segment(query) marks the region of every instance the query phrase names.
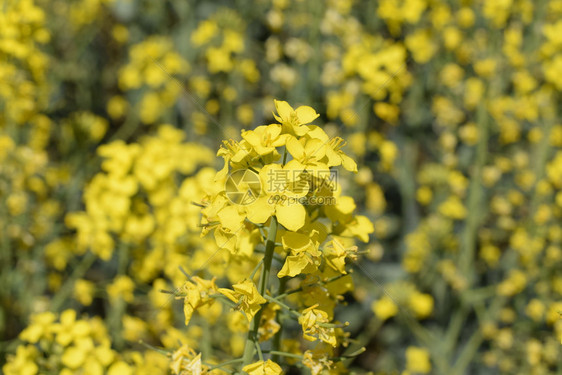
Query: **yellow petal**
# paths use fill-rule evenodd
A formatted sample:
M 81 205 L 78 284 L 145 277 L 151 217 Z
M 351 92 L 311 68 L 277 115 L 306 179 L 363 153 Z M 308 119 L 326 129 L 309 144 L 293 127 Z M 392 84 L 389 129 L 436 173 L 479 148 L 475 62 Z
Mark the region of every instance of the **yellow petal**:
M 289 134 L 281 134 L 283 135 L 279 135 L 272 143 L 272 146 L 277 147 L 285 146 L 287 139 L 291 137 L 291 135 Z M 281 130 L 281 127 L 280 128 Z
M 282 126 L 281 126 L 277 124 L 271 124 L 267 126 L 265 130 L 268 134 L 269 133 L 271 139 L 276 139 L 280 134 L 282 130 Z
M 276 363 L 268 359 L 265 363 L 264 367 L 265 373 L 267 375 L 280 375 L 282 372 L 282 368 Z
M 265 223 L 275 212 L 275 205 L 269 202 L 270 196 L 265 196 L 257 199 L 252 203 L 246 206 L 245 207 L 248 220 L 254 223 L 261 224 Z
M 279 176 L 283 177 L 285 172 L 281 172 L 283 168 L 280 164 L 266 164 L 259 172 L 259 177 L 260 179 L 262 192 L 266 192 L 266 195 L 273 194 L 277 192 L 277 182 Z
M 282 101 L 274 100 L 276 110 L 282 120 L 288 119 L 294 111 L 292 107 L 285 101 Z
M 285 248 L 294 250 L 297 252 L 301 251 L 307 248 L 311 243 L 310 237 L 306 234 L 291 232 L 286 232 L 282 238 L 282 243 Z
M 306 170 L 306 166 L 299 161 L 294 159 L 290 161 L 282 168 L 287 171 L 288 176 L 288 180 L 292 182 L 300 180 L 301 174 Z
M 75 310 L 67 309 L 61 315 L 60 320 L 61 324 L 66 325 L 70 325 L 74 323 L 76 319 L 76 312 Z
M 369 242 L 369 234 L 374 232 L 374 227 L 371 221 L 366 217 L 361 215 L 357 215 L 352 223 L 346 224 L 346 230 L 341 235 L 346 235 L 350 234 L 360 239 L 361 241 L 366 243 Z
M 227 233 L 226 231 L 219 227 L 217 227 L 214 232 L 215 242 L 220 249 L 224 248 L 228 250 L 234 254 L 237 243 L 237 239 L 236 235 L 231 233 Z
M 297 113 L 299 120 L 300 124 L 308 124 L 315 120 L 315 119 L 319 117 L 319 116 L 313 108 L 308 106 L 300 106 L 294 111 Z
M 242 370 L 243 371 L 250 375 L 263 375 L 264 373 L 263 369 L 264 365 L 264 361 L 258 361 L 258 362 L 244 366 Z
M 190 324 L 189 323 L 192 317 L 194 310 L 193 306 L 191 304 L 184 302 L 184 306 L 185 324 L 186 326 Z
M 295 126 L 293 127 L 293 131 L 297 136 L 301 137 L 308 133 L 308 132 L 310 129 L 308 125 L 298 125 L 300 126 Z
M 257 305 L 253 304 L 251 305 L 246 306 L 248 307 L 243 308 L 243 312 L 244 312 L 248 320 L 248 322 L 251 322 L 253 318 L 261 308 L 260 305 Z
M 238 300 L 234 291 L 226 288 L 218 288 L 218 290 L 217 291 L 225 296 L 233 302 L 238 303 Z
M 239 163 L 245 158 L 248 156 L 250 151 L 245 149 L 239 149 L 232 157 L 232 161 L 235 163 Z
M 324 257 L 326 264 L 336 271 L 342 274 L 346 274 L 345 265 L 345 256 L 346 256 L 345 252 L 342 254 L 338 254 L 333 248 L 327 247 L 324 250 Z
M 338 197 L 335 205 L 325 205 L 325 212 L 329 219 L 333 221 L 346 222 L 351 219 L 351 215 L 355 209 L 355 203 L 353 198 L 346 196 Z
M 287 179 L 285 187 L 286 187 L 285 191 L 283 192 L 286 197 L 290 199 L 297 199 L 306 196 L 310 189 L 310 184 L 305 175 L 302 175 L 305 171 L 306 166 L 296 160 L 291 160 L 283 169 L 286 171 Z
M 337 201 L 336 206 L 338 210 L 339 211 L 345 214 L 350 214 L 355 210 L 356 206 L 356 205 L 353 198 L 349 196 L 342 196 L 337 199 Z
M 286 143 L 286 147 L 289 152 L 293 157 L 293 158 L 297 160 L 301 160 L 304 158 L 305 154 L 305 149 L 301 143 L 297 138 L 293 137 L 292 137 L 288 139 Z
M 261 142 L 260 138 L 257 133 L 259 127 L 254 130 L 256 131 L 242 131 L 242 138 L 246 140 L 252 147 L 254 147 L 261 144 Z
M 73 346 L 68 348 L 67 348 L 61 358 L 62 364 L 71 369 L 75 369 L 81 366 L 84 362 L 86 358 L 86 352 L 80 348 Z
M 250 375 L 278 375 L 282 374 L 282 368 L 276 363 L 268 359 L 265 363 L 263 360 L 255 363 L 244 366 L 242 370 Z
M 236 292 L 250 296 L 251 295 L 255 292 L 256 294 L 257 292 L 257 288 L 256 290 L 255 285 L 252 281 L 248 280 L 243 281 L 243 282 L 233 285 L 233 288 Z
M 236 206 L 225 206 L 218 214 L 219 220 L 222 226 L 228 229 L 233 232 L 237 232 L 242 226 L 244 220 L 244 216 L 240 214 Z
M 325 176 L 327 177 L 331 175 L 329 167 L 324 163 L 318 162 L 314 162 L 316 163 L 310 163 L 306 165 L 306 170 L 309 171 L 312 175 L 316 177 Z
M 276 206 L 276 216 L 280 224 L 281 224 L 286 228 L 291 231 L 297 231 L 305 224 L 306 212 L 305 208 L 299 203 L 287 203 Z
M 282 268 L 277 275 L 280 278 L 286 276 L 293 277 L 301 273 L 302 270 L 306 268 L 309 264 L 309 260 L 305 254 L 302 255 L 290 256 L 289 255 L 286 259 L 284 264 Z
M 318 126 L 314 125 L 308 125 L 309 131 L 307 132 L 307 136 L 313 139 L 318 139 L 327 144 L 329 142 L 329 138 L 328 136 L 323 129 Z
M 126 362 L 122 361 L 116 361 L 118 362 L 113 363 L 107 372 L 107 375 L 129 375 L 133 374 L 133 370 Z
M 219 171 L 216 174 L 214 181 L 219 183 L 223 185 L 226 180 L 226 177 L 229 171 L 229 158 L 225 158 L 225 163 L 223 168 Z
M 386 320 L 394 316 L 398 313 L 398 308 L 391 299 L 384 295 L 380 300 L 373 302 L 372 309 L 376 316 L 381 320 Z
M 334 166 L 338 166 L 342 164 L 342 157 L 330 147 L 326 147 L 326 156 L 328 160 L 327 164 L 329 167 Z
M 341 156 L 341 159 L 343 167 L 347 170 L 352 172 L 357 173 L 357 165 L 355 161 L 348 156 L 342 153 L 340 156 Z
M 314 157 L 317 161 L 323 158 L 326 153 L 326 143 L 318 139 L 310 139 L 306 144 L 304 148 L 305 154 L 310 157 Z

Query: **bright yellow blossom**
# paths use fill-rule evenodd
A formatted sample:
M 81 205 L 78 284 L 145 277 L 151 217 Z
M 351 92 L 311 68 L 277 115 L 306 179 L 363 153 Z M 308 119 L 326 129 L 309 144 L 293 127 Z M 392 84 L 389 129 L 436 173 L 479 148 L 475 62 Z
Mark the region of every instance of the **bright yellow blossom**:
M 275 107 L 277 111 L 277 115 L 274 114 L 276 120 L 282 124 L 284 133 L 285 132 L 292 135 L 301 136 L 307 133 L 310 129 L 307 125 L 320 116 L 316 113 L 314 109 L 308 106 L 301 106 L 295 109 L 292 108 L 287 102 L 275 100 Z
M 426 349 L 411 346 L 406 349 L 406 369 L 414 373 L 428 374 L 431 370 L 431 366 L 429 354 Z
M 276 363 L 270 360 L 264 361 L 263 360 L 245 366 L 242 370 L 246 372 L 249 375 L 279 375 L 283 373 L 282 368 Z
M 199 308 L 210 304 L 215 300 L 210 296 L 218 291 L 214 278 L 211 280 L 205 280 L 193 275 L 189 282 L 187 280 L 180 290 L 180 295 L 185 294 L 184 301 L 184 305 L 185 325 L 188 325 L 194 312 Z
M 379 300 L 372 303 L 372 309 L 377 317 L 383 321 L 388 319 L 394 316 L 398 313 L 398 307 L 388 296 L 384 296 Z
M 319 304 L 316 304 L 304 310 L 299 318 L 299 323 L 301 324 L 303 331 L 303 336 L 306 340 L 313 341 L 320 340 L 336 347 L 337 343 L 335 332 L 335 328 L 331 327 L 326 327 L 325 324 L 329 323 L 328 314 L 324 311 L 317 308 Z
M 246 280 L 233 286 L 234 291 L 226 288 L 219 288 L 218 292 L 224 295 L 233 302 L 237 304 L 239 309 L 245 314 L 248 321 L 251 321 L 257 312 L 261 309 L 261 305 L 267 302 L 259 293 L 254 283 L 250 280 Z

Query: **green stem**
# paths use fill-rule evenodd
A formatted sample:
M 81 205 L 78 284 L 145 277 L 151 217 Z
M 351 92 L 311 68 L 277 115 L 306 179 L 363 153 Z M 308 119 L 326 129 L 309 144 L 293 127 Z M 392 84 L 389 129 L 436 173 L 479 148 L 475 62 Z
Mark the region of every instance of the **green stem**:
M 268 237 L 266 243 L 266 251 L 264 257 L 263 263 L 264 267 L 260 280 L 259 291 L 262 296 L 266 293 L 268 283 L 271 270 L 271 266 L 274 255 L 275 241 L 277 233 L 278 225 L 276 217 L 272 216 L 270 225 L 268 233 Z
M 348 276 L 348 274 L 340 274 L 342 275 L 335 276 L 324 281 L 319 282 L 315 284 L 310 284 L 313 285 L 327 285 L 344 277 Z M 292 294 L 298 293 L 303 291 L 303 287 L 299 287 L 297 288 L 289 291 L 278 295 L 275 297 L 278 301 L 279 300 L 288 296 Z
M 301 316 L 301 314 L 297 311 L 293 309 L 289 306 L 282 302 L 277 299 L 277 298 L 266 295 L 263 296 L 263 297 L 270 302 L 273 303 L 277 304 L 291 313 L 297 318 Z
M 92 252 L 88 252 L 82 259 L 81 261 L 75 269 L 69 279 L 67 279 L 63 286 L 60 288 L 51 301 L 50 311 L 58 311 L 62 305 L 72 293 L 76 280 L 83 277 L 88 270 L 95 261 L 97 257 Z
M 447 374 L 456 375 L 461 375 L 466 373 L 466 369 L 473 360 L 484 339 L 481 329 L 479 327 L 470 337 L 460 352 L 452 368 Z M 484 312 L 484 305 L 480 303 L 475 306 L 475 311 L 481 327 L 483 323 L 498 315 L 500 310 L 505 304 L 507 300 L 506 298 L 496 298 L 489 306 L 486 312 Z
M 403 229 L 404 236 L 416 229 L 420 220 L 420 216 L 416 199 L 416 173 L 415 171 L 417 159 L 417 147 L 415 143 L 407 138 L 398 139 L 398 145 L 402 151 L 398 163 L 399 163 L 398 176 L 400 191 L 404 201 L 402 213 L 404 218 Z
M 243 359 L 241 358 L 237 358 L 239 359 L 235 359 L 231 360 L 215 365 L 209 367 L 209 371 L 216 369 L 233 364 L 237 363 L 242 362 Z
M 534 215 L 539 205 L 541 195 L 537 193 L 536 189 L 537 187 L 537 183 L 544 178 L 549 155 L 551 151 L 550 138 L 549 136 L 553 123 L 552 119 L 545 119 L 543 127 L 543 135 L 541 140 L 537 145 L 534 151 L 533 156 L 534 163 L 533 167 L 536 172 L 536 180 L 529 208 L 529 212 Z M 535 220 L 528 219 L 529 232 L 534 236 L 539 226 L 533 221 Z
M 476 250 L 478 230 L 486 214 L 486 209 L 484 206 L 485 197 L 482 187 L 482 171 L 486 163 L 488 148 L 488 117 L 485 104 L 482 104 L 478 107 L 476 115 L 479 132 L 479 139 L 476 151 L 474 167 L 471 178 L 471 184 L 468 191 L 467 208 L 468 214 L 465 221 L 465 225 L 462 234 L 460 252 L 458 260 L 460 274 L 464 276 L 468 282 L 470 288 L 474 282 L 475 276 L 474 269 L 474 258 Z M 457 309 L 452 317 L 446 333 L 444 337 L 444 343 L 443 352 L 445 357 L 450 357 L 456 349 L 456 343 L 464 325 L 470 309 L 463 303 L 460 309 Z M 463 351 L 464 355 L 468 355 L 472 351 Z M 471 341 L 471 346 L 479 340 Z M 465 294 L 461 294 L 461 300 Z
M 222 294 L 212 294 L 208 297 L 219 299 L 224 303 L 228 305 L 230 308 L 234 308 L 238 305 L 237 304 L 233 302 Z
M 212 338 L 211 327 L 209 321 L 205 319 L 202 319 L 203 336 L 201 342 L 201 352 L 203 360 L 207 360 L 212 357 Z
M 453 351 L 456 349 L 458 338 L 465 323 L 465 319 L 466 319 L 469 312 L 467 306 L 463 303 L 450 320 L 448 328 L 443 338 L 443 351 L 446 357 L 452 358 Z
M 280 325 L 279 331 L 275 335 L 273 339 L 272 350 L 276 352 L 280 351 L 282 335 L 283 327 L 282 321 L 283 317 L 283 311 L 277 311 L 276 320 Z M 276 295 L 282 295 L 285 291 L 288 278 L 283 276 L 280 280 L 279 288 Z M 277 363 L 279 360 L 279 354 L 272 354 L 271 360 Z
M 259 342 L 255 342 L 255 346 L 257 351 L 259 360 L 262 361 L 263 361 L 263 355 Z
M 262 260 L 260 260 L 252 272 L 250 276 L 250 279 L 253 280 L 255 276 L 255 275 L 260 267 L 262 266 L 263 262 L 263 257 Z
M 266 242 L 266 248 L 263 260 L 263 269 L 259 282 L 258 291 L 266 299 L 266 292 L 268 284 L 274 252 L 276 235 L 277 235 L 278 224 L 275 216 L 272 216 L 268 232 L 268 236 Z M 244 350 L 242 368 L 253 361 L 255 345 L 259 345 L 257 336 L 258 334 L 260 319 L 264 308 L 263 306 L 255 316 L 252 322 L 252 326 L 248 334 Z
M 333 357 L 333 359 L 337 361 L 352 360 L 354 359 L 366 351 L 366 347 L 362 347 L 358 349 L 347 355 L 342 355 L 337 357 Z
M 479 139 L 476 151 L 476 157 L 474 169 L 471 178 L 471 184 L 469 188 L 467 207 L 468 214 L 463 234 L 460 254 L 458 263 L 460 267 L 460 272 L 467 280 L 470 286 L 474 280 L 474 269 L 473 265 L 475 249 L 476 249 L 477 232 L 478 228 L 486 214 L 484 204 L 482 184 L 482 170 L 486 162 L 488 147 L 488 121 L 485 104 L 481 104 L 477 113 L 477 120 L 479 131 Z
M 303 356 L 301 355 L 279 351 L 272 350 L 270 351 L 265 351 L 264 349 L 263 353 L 268 353 L 272 355 L 283 356 L 292 358 L 296 358 L 302 360 Z
M 284 259 L 280 256 L 278 254 L 274 254 L 273 256 L 274 260 L 279 261 L 281 263 L 285 262 L 284 261 Z M 265 251 L 260 249 L 256 249 L 255 248 L 254 253 L 265 254 Z M 278 246 L 278 244 L 275 245 Z
M 108 143 L 118 140 L 126 140 L 130 138 L 136 131 L 140 124 L 138 117 L 135 113 L 139 113 L 138 108 L 135 108 L 130 111 L 125 121 L 119 128 L 110 138 L 108 141 Z
M 114 345 L 118 348 L 121 348 L 124 344 L 124 340 L 121 334 L 123 327 L 122 321 L 126 311 L 127 303 L 124 299 L 119 297 L 116 301 L 112 302 L 110 295 L 109 301 L 109 309 L 107 317 L 107 324 L 112 335 Z M 126 243 L 122 243 L 118 249 L 118 257 L 117 261 L 118 265 L 116 278 L 126 274 L 127 268 L 129 261 L 129 245 Z

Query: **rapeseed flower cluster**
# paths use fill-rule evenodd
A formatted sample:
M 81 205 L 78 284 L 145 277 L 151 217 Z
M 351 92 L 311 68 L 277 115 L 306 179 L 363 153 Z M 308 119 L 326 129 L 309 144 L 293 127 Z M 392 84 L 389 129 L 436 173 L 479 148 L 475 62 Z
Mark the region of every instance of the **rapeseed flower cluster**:
M 321 368 L 339 368 L 333 350 L 341 345 L 347 346 L 348 341 L 340 330 L 345 326 L 334 320 L 334 310 L 344 293 L 352 290 L 353 286 L 345 264 L 357 259 L 357 247 L 353 245 L 354 238 L 367 242 L 374 228 L 367 217 L 354 214 L 355 204 L 351 197 L 343 195 L 332 168 L 340 166 L 352 172 L 357 172 L 356 163 L 342 150 L 343 142 L 340 138 L 330 139 L 321 127 L 312 124 L 319 116 L 312 107 L 302 106 L 294 109 L 285 101 L 275 101 L 277 123 L 242 131 L 242 141 L 226 140 L 217 153 L 224 159 L 224 166 L 214 177 L 212 192 L 201 200 L 203 235 L 213 233 L 217 248 L 228 250 L 230 261 L 250 265 L 236 277 L 228 276 L 233 283 L 232 288 L 218 288 L 215 279 L 207 280 L 193 275 L 175 294 L 184 300 L 185 323 L 190 325 L 194 313 L 203 308 L 211 309 L 223 299 L 237 312 L 243 314 L 249 324 L 233 330 L 235 334 L 247 333 L 241 359 L 227 361 L 224 366 L 241 361 L 241 369 L 249 373 L 281 374 L 278 356 L 293 355 L 283 352 L 281 343 L 282 327 L 288 323 L 279 323 L 280 319 L 294 319 L 301 325 L 303 338 L 307 341 L 328 343 L 323 355 L 331 358 Z M 183 371 L 202 371 L 207 364 L 190 348 L 186 349 L 190 354 L 181 356 L 187 360 L 175 363 L 174 371 L 179 374 Z M 271 342 L 271 358 L 264 362 L 262 343 Z M 301 357 L 301 366 L 312 367 L 321 365 L 313 359 Z M 257 351 L 260 361 L 253 362 Z M 278 270 L 274 278 L 273 268 Z
M 19 346 L 16 353 L 8 358 L 8 362 L 3 369 L 5 374 L 138 374 L 147 374 L 151 371 L 161 369 L 167 365 L 166 357 L 160 354 L 142 357 L 135 353 L 118 353 L 111 348 L 111 341 L 103 321 L 98 317 L 90 319 L 79 319 L 74 310 L 66 310 L 58 316 L 50 312 L 41 313 L 32 316 L 30 325 L 18 337 L 25 343 Z
M 175 75 L 184 76 L 189 72 L 190 66 L 180 55 L 173 50 L 173 45 L 168 39 L 163 37 L 154 36 L 130 48 L 130 62 L 119 71 L 119 88 L 125 92 L 141 90 L 142 94 L 138 108 L 131 109 L 137 113 L 143 123 L 151 124 L 161 118 L 163 113 L 176 102 L 181 92 L 181 87 L 174 79 Z M 124 115 L 123 105 L 119 105 L 120 96 L 116 96 L 108 104 L 108 109 L 113 117 L 120 117 Z

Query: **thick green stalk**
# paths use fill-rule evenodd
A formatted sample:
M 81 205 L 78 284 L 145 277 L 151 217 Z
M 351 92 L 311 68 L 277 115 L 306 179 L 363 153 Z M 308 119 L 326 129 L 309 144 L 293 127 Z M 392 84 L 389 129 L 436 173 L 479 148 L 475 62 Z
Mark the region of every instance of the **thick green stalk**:
M 263 267 L 259 282 L 258 291 L 263 296 L 265 295 L 267 288 L 270 274 L 270 270 L 273 258 L 278 225 L 276 217 L 272 216 L 267 239 L 265 253 L 263 260 Z M 242 368 L 253 361 L 255 346 L 258 345 L 258 340 L 257 336 L 259 327 L 260 320 L 263 310 L 263 306 L 255 316 L 252 322 L 252 325 L 247 338 L 243 358 Z
M 282 311 L 278 311 L 276 315 L 276 319 L 280 326 L 279 331 L 275 335 L 273 339 L 272 351 L 276 352 L 280 351 L 282 335 L 283 327 L 282 321 L 283 313 Z M 280 280 L 279 288 L 277 294 L 278 296 L 284 293 L 286 289 L 286 283 L 288 279 L 285 277 Z M 272 354 L 272 362 L 278 362 L 279 358 L 279 354 Z
M 484 195 L 482 184 L 482 170 L 485 165 L 488 151 L 488 121 L 485 104 L 481 104 L 477 113 L 477 120 L 479 132 L 479 140 L 477 146 L 473 172 L 471 178 L 471 184 L 469 188 L 467 207 L 468 214 L 465 223 L 466 223 L 462 237 L 461 249 L 458 262 L 461 274 L 464 275 L 471 286 L 474 281 L 474 273 L 473 260 L 477 242 L 477 231 L 485 216 Z
M 415 143 L 405 137 L 398 140 L 398 146 L 402 151 L 398 163 L 399 163 L 398 176 L 400 192 L 403 200 L 403 215 L 404 219 L 403 228 L 403 232 L 404 236 L 416 229 L 419 223 L 420 217 L 416 200 L 416 192 L 415 167 L 417 160 L 417 152 Z
M 275 216 L 272 216 L 267 238 L 266 243 L 266 251 L 264 256 L 263 265 L 263 269 L 259 284 L 259 291 L 262 296 L 265 294 L 268 284 L 271 266 L 274 254 L 275 242 L 278 226 L 277 220 Z
M 461 275 L 465 276 L 468 282 L 470 288 L 475 281 L 474 264 L 474 258 L 477 246 L 477 240 L 478 230 L 486 214 L 485 207 L 485 198 L 482 183 L 482 171 L 487 161 L 489 135 L 488 126 L 488 117 L 485 104 L 482 103 L 478 108 L 476 116 L 479 132 L 479 140 L 477 145 L 473 171 L 471 177 L 471 183 L 469 187 L 467 203 L 467 215 L 461 239 L 460 251 L 458 259 L 458 265 Z M 451 357 L 457 348 L 455 344 L 456 343 L 464 325 L 469 312 L 469 307 L 463 304 L 453 315 L 443 339 L 445 344 L 443 350 L 443 354 L 445 358 Z M 463 293 L 469 292 L 469 289 Z
M 49 311 L 56 311 L 60 310 L 64 303 L 68 298 L 72 294 L 75 282 L 79 279 L 82 278 L 89 269 L 93 264 L 97 258 L 93 253 L 89 251 L 84 256 L 81 260 L 79 264 L 75 267 L 71 275 L 65 282 L 62 287 L 58 290 L 54 296 L 51 301 Z

